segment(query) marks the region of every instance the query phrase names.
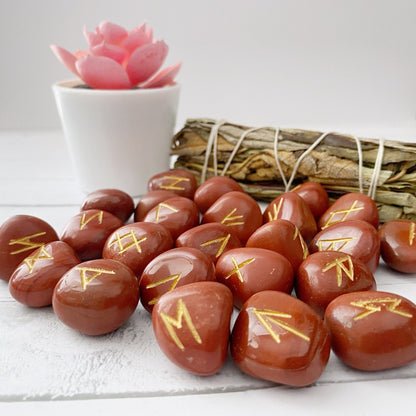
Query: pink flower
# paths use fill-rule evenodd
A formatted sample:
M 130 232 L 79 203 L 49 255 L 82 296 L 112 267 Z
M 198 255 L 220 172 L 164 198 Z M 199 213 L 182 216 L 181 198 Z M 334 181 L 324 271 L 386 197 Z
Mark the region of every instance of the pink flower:
M 88 51 L 79 50 L 73 54 L 65 49 L 55 45 L 51 45 L 52 50 L 60 61 L 71 71 L 93 89 L 128 89 L 133 87 L 146 88 L 159 88 L 169 85 L 174 84 L 174 80 L 181 66 L 181 62 L 177 63 L 158 72 L 162 65 L 168 53 L 168 47 L 164 41 L 154 39 L 151 27 L 146 28 L 145 23 L 129 31 L 118 25 L 107 21 L 102 21 L 93 33 L 84 28 L 83 32 L 89 46 Z

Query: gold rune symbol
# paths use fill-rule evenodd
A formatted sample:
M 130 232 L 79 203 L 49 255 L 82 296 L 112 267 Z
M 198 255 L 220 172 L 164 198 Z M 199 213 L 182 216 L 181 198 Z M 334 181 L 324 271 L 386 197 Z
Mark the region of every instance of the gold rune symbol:
M 346 238 L 333 239 L 325 240 L 318 240 L 318 245 L 319 251 L 340 251 L 347 246 L 349 242 L 356 239 L 356 237 L 348 237 Z
M 366 310 L 357 315 L 352 319 L 359 320 L 366 317 L 371 314 L 382 311 L 382 306 L 384 306 L 387 311 L 406 317 L 411 318 L 413 315 L 409 313 L 397 309 L 397 308 L 401 302 L 401 299 L 395 298 L 381 298 L 365 300 L 358 301 L 354 302 L 350 302 L 350 305 L 360 307 Z
M 279 201 L 278 206 L 275 206 L 277 205 L 273 203 L 273 209 L 272 207 L 273 213 L 273 215 L 269 210 L 268 214 L 268 217 L 269 221 L 277 220 L 282 206 L 283 200 L 283 198 L 282 197 Z
M 221 237 L 211 240 L 205 242 L 200 244 L 201 247 L 205 247 L 212 244 L 221 243 L 215 255 L 215 258 L 218 258 L 223 252 L 231 236 L 231 234 L 227 234 L 227 236 L 223 237 Z
M 177 301 L 177 315 L 176 319 L 162 312 L 160 315 L 164 323 L 169 334 L 179 349 L 184 350 L 185 348 L 183 344 L 176 333 L 173 327 L 180 329 L 182 328 L 182 324 L 183 318 L 188 327 L 194 339 L 198 344 L 202 344 L 202 341 L 192 321 L 191 317 L 187 308 L 185 304 L 181 298 Z
M 129 249 L 131 247 L 135 246 L 137 252 L 141 254 L 142 252 L 140 244 L 141 243 L 147 240 L 147 237 L 144 237 L 139 240 L 137 240 L 137 238 L 133 230 L 129 230 L 131 231 L 127 233 L 120 236 L 118 232 L 115 233 L 115 240 L 111 243 L 112 245 L 117 244 L 119 248 L 119 254 L 123 253 Z M 122 240 L 126 239 L 126 238 L 130 237 L 131 239 L 131 243 L 124 246 Z
M 88 218 L 87 217 L 87 213 L 84 212 L 82 215 L 80 222 L 79 230 L 82 230 L 92 219 L 97 218 L 98 218 L 98 223 L 101 224 L 103 219 L 103 211 L 98 211 L 100 212 L 95 213 Z
M 30 256 L 26 257 L 24 261 L 27 266 L 29 270 L 29 274 L 31 274 L 32 273 L 36 262 L 41 259 L 49 259 L 53 260 L 53 256 L 51 256 L 45 248 L 44 245 L 40 246 L 42 247 Z
M 150 289 L 164 284 L 168 282 L 173 281 L 171 285 L 168 290 L 170 291 L 174 289 L 177 285 L 182 276 L 182 273 L 178 273 L 159 280 L 155 282 L 149 283 L 146 287 L 146 289 Z M 160 296 L 154 298 L 149 302 L 149 306 L 155 304 L 160 297 Z
M 29 241 L 33 238 L 35 238 L 46 234 L 46 232 L 41 232 L 19 238 L 15 239 L 11 239 L 8 244 L 9 246 L 16 245 L 21 245 L 24 247 L 9 253 L 12 255 L 18 254 L 29 250 L 33 250 L 36 248 L 40 247 L 45 243 L 43 242 L 35 242 Z
M 364 209 L 364 206 L 358 207 L 356 207 L 358 200 L 355 200 L 351 206 L 351 207 L 345 209 L 332 211 L 330 215 L 325 223 L 322 227 L 322 229 L 324 229 L 334 224 L 345 221 L 347 217 L 351 212 L 358 211 Z M 333 221 L 334 217 L 339 214 L 343 214 L 341 218 Z
M 243 225 L 244 225 L 244 221 L 235 221 L 243 218 L 243 215 L 232 215 L 236 212 L 237 208 L 234 208 L 222 219 L 221 224 L 228 226 Z
M 156 210 L 156 222 L 160 221 L 159 220 L 160 213 L 160 209 L 163 207 L 168 209 L 172 211 L 173 212 L 178 212 L 178 210 L 176 208 L 172 207 L 169 205 L 165 203 L 159 203 Z
M 301 184 L 298 185 L 290 190 L 290 192 L 297 191 L 295 190 L 301 189 L 299 188 L 303 185 Z
M 416 225 L 413 221 L 410 225 L 409 236 L 409 245 L 412 246 L 415 239 L 416 234 L 415 227 L 416 229 Z
M 298 228 L 298 227 L 295 226 L 295 232 L 293 238 L 293 240 L 296 240 L 296 238 L 300 238 L 299 239 L 303 252 L 303 259 L 305 259 L 308 257 L 309 253 L 308 248 Z
M 166 185 L 161 185 L 160 187 L 161 189 L 174 190 L 185 190 L 185 188 L 181 186 L 178 186 L 179 183 L 185 181 L 183 182 L 188 182 L 191 180 L 188 178 L 186 178 L 178 176 L 172 176 L 174 175 L 170 176 L 165 176 L 161 179 L 171 180 L 171 182 Z
M 83 267 L 75 267 L 77 268 L 75 269 L 80 271 L 80 275 L 82 288 L 83 289 L 85 290 L 89 283 L 97 277 L 101 275 L 102 274 L 115 274 L 115 271 L 95 268 Z M 87 272 L 92 272 L 93 274 L 89 277 L 87 276 Z
M 345 255 L 347 256 L 341 258 L 337 258 L 333 261 L 328 263 L 322 270 L 322 272 L 326 272 L 336 266 L 337 286 L 340 287 L 342 283 L 342 272 L 344 271 L 348 278 L 352 281 L 354 281 L 354 271 L 352 259 L 349 255 Z M 347 262 L 347 265 L 344 263 Z
M 256 260 L 254 259 L 256 258 L 251 258 L 246 260 L 239 264 L 237 262 L 235 258 L 233 257 L 232 256 L 232 260 L 234 267 L 224 278 L 225 279 L 226 279 L 230 278 L 233 274 L 237 274 L 237 276 L 241 283 L 242 281 L 243 283 L 243 278 L 241 274 L 241 268 L 242 268 L 251 263 Z
M 259 310 L 255 308 L 249 308 L 250 312 L 252 312 L 269 333 L 277 344 L 281 342 L 279 334 L 273 329 L 273 324 L 303 339 L 309 343 L 311 338 L 304 334 L 292 326 L 278 318 L 292 318 L 292 315 L 285 313 L 267 309 Z

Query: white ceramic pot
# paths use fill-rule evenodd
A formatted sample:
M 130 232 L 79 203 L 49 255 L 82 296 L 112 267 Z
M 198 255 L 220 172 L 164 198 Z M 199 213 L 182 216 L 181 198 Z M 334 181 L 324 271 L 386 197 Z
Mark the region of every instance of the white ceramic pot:
M 170 149 L 175 127 L 180 88 L 178 84 L 155 89 L 109 90 L 98 90 L 75 87 L 81 83 L 77 80 L 60 82 L 52 86 L 69 151 L 81 189 L 85 193 L 104 188 L 114 188 L 122 190 L 135 197 L 146 193 L 147 180 L 154 174 L 169 169 Z

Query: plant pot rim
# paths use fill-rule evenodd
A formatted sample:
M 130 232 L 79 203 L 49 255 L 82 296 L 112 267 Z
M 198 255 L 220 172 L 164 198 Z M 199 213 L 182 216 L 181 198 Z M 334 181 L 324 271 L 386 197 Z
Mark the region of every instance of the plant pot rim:
M 135 94 L 147 95 L 156 94 L 169 90 L 176 90 L 180 88 L 180 84 L 177 83 L 159 88 L 147 88 L 139 89 L 141 88 L 129 89 L 100 89 L 78 88 L 73 88 L 84 84 L 82 80 L 78 79 L 71 79 L 56 82 L 52 86 L 53 90 L 58 90 L 65 91 L 66 94 L 70 93 L 76 95 L 76 94 L 89 95 L 107 95 L 124 94 L 128 95 Z

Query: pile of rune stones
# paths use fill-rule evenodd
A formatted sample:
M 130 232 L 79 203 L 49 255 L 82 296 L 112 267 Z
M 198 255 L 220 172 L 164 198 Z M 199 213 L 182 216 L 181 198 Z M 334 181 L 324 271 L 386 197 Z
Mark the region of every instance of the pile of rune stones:
M 233 360 L 242 371 L 255 377 L 291 386 L 306 386 L 316 381 L 327 365 L 331 349 L 347 365 L 367 372 L 402 366 L 416 360 L 416 304 L 397 294 L 377 291 L 374 276 L 381 256 L 388 266 L 403 273 L 416 273 L 416 223 L 409 220 L 393 220 L 380 226 L 377 208 L 372 198 L 360 193 L 345 194 L 330 205 L 326 190 L 318 183 L 306 182 L 273 200 L 262 213 L 260 205 L 231 178 L 222 176 L 211 177 L 198 187 L 195 177 L 189 171 L 176 169 L 154 175 L 148 182 L 148 192 L 135 204 L 130 195 L 115 189 L 98 190 L 87 195 L 78 214 L 71 218 L 59 238 L 53 228 L 41 218 L 25 215 L 14 215 L 0 226 L 0 279 L 8 281 L 11 295 L 18 301 L 31 307 L 52 306 L 57 317 L 66 325 L 86 335 L 102 335 L 115 330 L 124 324 L 135 311 L 139 301 L 152 316 L 154 335 L 161 349 L 172 362 L 191 373 L 202 375 L 213 375 L 223 366 L 229 350 Z M 232 326 L 233 309 L 239 313 Z

